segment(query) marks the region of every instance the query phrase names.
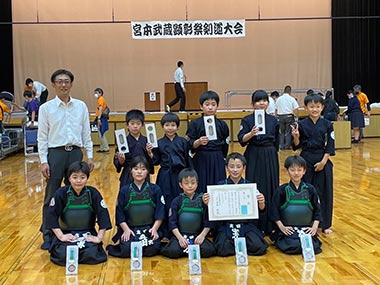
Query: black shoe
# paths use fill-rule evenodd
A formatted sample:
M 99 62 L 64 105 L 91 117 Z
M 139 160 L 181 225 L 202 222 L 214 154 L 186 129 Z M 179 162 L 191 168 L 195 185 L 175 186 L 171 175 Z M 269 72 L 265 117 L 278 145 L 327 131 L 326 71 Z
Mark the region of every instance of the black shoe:
M 354 140 L 356 139 L 352 140 L 352 144 L 357 144 L 361 141 L 358 140 Z
M 49 250 L 51 246 L 51 242 L 49 241 L 45 241 L 45 243 L 44 241 L 40 247 L 42 250 Z

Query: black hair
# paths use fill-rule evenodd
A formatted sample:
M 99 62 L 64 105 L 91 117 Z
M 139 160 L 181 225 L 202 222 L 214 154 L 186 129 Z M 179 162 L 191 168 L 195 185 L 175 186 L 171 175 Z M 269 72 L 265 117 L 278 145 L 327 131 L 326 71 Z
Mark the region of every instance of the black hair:
M 318 94 L 309 94 L 311 95 L 307 95 L 304 99 L 304 105 L 307 106 L 307 104 L 312 102 L 315 103 L 322 103 L 320 104 L 324 105 L 324 101 L 323 97 Z
M 104 93 L 102 89 L 103 88 L 97 88 L 93 91 L 102 95 L 104 94 Z
M 177 67 L 179 67 L 183 66 L 183 62 L 182 61 L 178 61 L 177 63 Z
M 288 86 L 285 86 L 284 91 L 284 93 L 289 93 L 290 94 L 292 89 L 290 85 L 286 85 Z
M 285 159 L 284 166 L 287 170 L 288 169 L 293 166 L 298 166 L 303 168 L 306 169 L 307 165 L 306 166 L 306 162 L 304 158 L 298 155 L 291 155 L 293 156 L 289 156 Z
M 182 182 L 183 179 L 190 177 L 195 177 L 198 182 L 198 175 L 195 169 L 190 168 L 186 168 L 182 170 L 181 170 L 179 174 L 178 175 L 178 181 L 181 182 Z
M 346 94 L 354 94 L 354 92 L 351 88 L 350 90 L 348 90 Z
M 306 95 L 309 95 L 314 94 L 314 90 L 312 89 L 308 89 L 306 93 Z
M 326 100 L 327 99 L 332 98 L 332 91 L 327 91 L 325 95 Z
M 67 171 L 67 176 L 69 177 L 74 173 L 82 172 L 83 173 L 89 178 L 90 174 L 90 168 L 87 162 L 81 161 L 76 161 L 71 164 L 70 165 Z
M 136 156 L 134 157 L 133 157 L 130 163 L 130 168 L 131 170 L 139 164 L 143 164 L 148 171 L 149 173 L 150 165 L 147 159 L 143 156 Z
M 268 94 L 267 95 L 266 91 L 262 90 L 256 90 L 252 95 L 251 99 L 252 103 L 259 102 L 257 101 L 264 100 L 269 101 Z
M 23 96 L 25 97 L 32 98 L 33 96 L 33 92 L 31 91 L 24 91 Z
M 162 116 L 160 123 L 161 121 L 161 126 L 164 126 L 165 123 L 170 122 L 174 122 L 177 126 L 178 128 L 180 124 L 180 121 L 178 115 L 174 113 L 170 112 L 165 114 L 164 113 L 163 118 Z
M 126 121 L 127 125 L 131 120 L 140 120 L 143 125 L 145 120 L 145 116 L 144 114 L 141 110 L 137 109 L 131 109 L 133 110 L 129 110 L 126 114 Z
M 270 95 L 272 97 L 279 97 L 279 92 L 277 91 L 272 91 Z
M 28 84 L 33 83 L 33 80 L 31 78 L 27 78 L 25 82 L 25 85 L 30 85 Z
M 218 94 L 214 91 L 206 91 L 200 95 L 199 101 L 200 105 L 204 105 L 202 104 L 207 100 L 208 100 L 212 99 L 216 101 L 217 105 L 219 105 L 219 103 L 220 99 Z
M 55 80 L 57 76 L 61 75 L 65 75 L 69 76 L 69 77 L 72 83 L 74 80 L 74 75 L 69 71 L 64 69 L 60 69 L 56 71 L 51 75 L 51 82 L 54 83 L 55 83 Z
M 362 87 L 361 89 L 361 85 L 357 84 L 353 87 L 353 89 L 357 89 L 361 91 Z
M 227 156 L 225 162 L 226 166 L 227 166 L 230 160 L 234 160 L 238 159 L 241 160 L 243 165 L 246 166 L 247 162 L 245 157 L 241 153 L 235 152 L 233 152 L 228 155 Z

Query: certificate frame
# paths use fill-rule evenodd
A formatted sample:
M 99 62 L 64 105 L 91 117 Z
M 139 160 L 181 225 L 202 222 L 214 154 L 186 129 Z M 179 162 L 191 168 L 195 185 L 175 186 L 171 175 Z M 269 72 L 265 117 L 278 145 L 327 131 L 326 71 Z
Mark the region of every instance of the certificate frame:
M 234 220 L 259 219 L 259 212 L 257 200 L 257 194 L 258 192 L 256 183 L 248 183 L 246 184 L 235 184 L 213 185 L 207 185 L 207 191 L 210 197 L 208 207 L 209 219 L 210 221 L 229 220 Z

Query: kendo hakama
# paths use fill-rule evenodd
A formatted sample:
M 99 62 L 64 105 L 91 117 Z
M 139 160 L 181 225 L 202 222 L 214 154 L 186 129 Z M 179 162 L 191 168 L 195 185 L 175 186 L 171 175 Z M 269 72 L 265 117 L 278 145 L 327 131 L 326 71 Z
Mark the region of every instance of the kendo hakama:
M 146 257 L 157 255 L 160 251 L 160 238 L 153 240 L 153 238 L 149 232 L 156 220 L 163 220 L 165 217 L 164 198 L 158 185 L 156 185 L 145 181 L 140 190 L 138 188 L 134 183 L 132 183 L 121 188 L 118 196 L 116 210 L 116 222 L 118 226 L 118 230 L 115 236 L 112 238 L 113 242 L 119 241 L 119 244 L 115 245 L 107 245 L 108 254 L 117 257 L 130 258 L 130 252 L 131 242 L 140 241 L 143 247 L 143 256 L 148 256 Z M 126 222 L 128 226 L 136 236 L 131 235 L 129 241 L 122 241 L 121 238 L 123 231 L 119 224 Z M 157 233 L 161 236 L 160 232 Z
M 189 241 L 189 244 L 194 244 L 195 239 L 206 227 L 210 228 L 211 224 L 208 219 L 207 208 L 203 203 L 202 199 L 202 195 L 194 194 L 191 200 L 189 197 L 182 193 L 173 200 L 169 215 L 169 230 L 178 229 L 181 234 Z M 173 236 L 167 245 L 161 250 L 161 254 L 170 258 L 180 258 L 188 255 L 188 248 L 185 249 L 181 247 L 177 238 L 173 234 Z M 207 258 L 215 255 L 216 251 L 213 242 L 206 237 L 200 247 L 200 253 L 202 258 Z
M 78 196 L 71 188 L 71 186 L 66 186 L 58 189 L 55 194 L 49 205 L 49 214 L 47 218 L 47 228 L 51 229 L 56 228 L 60 228 L 64 234 L 70 233 L 81 238 L 88 233 L 94 236 L 98 236 L 95 227 L 96 220 L 100 229 L 111 229 L 112 227 L 108 211 L 105 203 L 100 193 L 94 187 L 86 186 Z M 79 248 L 79 257 L 78 262 L 82 264 L 97 264 L 107 261 L 107 255 L 103 248 L 103 243 L 96 244 L 91 242 L 85 242 L 82 248 Z M 53 263 L 63 266 L 66 266 L 66 247 L 69 245 L 77 245 L 77 242 L 72 243 L 68 242 L 62 242 L 54 235 L 52 243 L 49 250 L 50 254 L 50 258 Z
M 238 135 L 238 139 L 241 145 L 246 147 L 244 154 L 247 161 L 246 172 L 245 178 L 250 181 L 257 184 L 257 188 L 264 196 L 266 200 L 266 212 L 261 215 L 259 222 L 259 228 L 267 234 L 270 234 L 274 228 L 274 226 L 269 216 L 272 205 L 271 204 L 272 197 L 274 192 L 279 185 L 279 161 L 278 157 L 279 141 L 279 123 L 275 117 L 267 114 L 265 114 L 265 120 L 266 134 L 254 136 L 248 142 L 244 143 L 242 141 L 243 136 L 251 131 L 255 124 L 254 115 L 249 115 L 243 118 L 241 122 L 240 131 Z

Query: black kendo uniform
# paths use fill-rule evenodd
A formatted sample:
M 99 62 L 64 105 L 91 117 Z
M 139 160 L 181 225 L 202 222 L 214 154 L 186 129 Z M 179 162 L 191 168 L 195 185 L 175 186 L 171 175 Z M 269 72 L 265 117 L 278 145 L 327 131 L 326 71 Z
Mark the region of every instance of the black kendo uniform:
M 116 209 L 116 222 L 118 226 L 118 230 L 115 236 L 112 238 L 113 242 L 121 241 L 116 245 L 108 245 L 106 248 L 111 256 L 130 258 L 130 252 L 131 242 L 140 241 L 143 247 L 143 256 L 153 256 L 158 254 L 160 250 L 160 238 L 154 241 L 149 231 L 156 220 L 163 220 L 165 216 L 164 199 L 159 186 L 145 181 L 140 190 L 138 188 L 133 182 L 121 188 L 118 197 Z M 136 236 L 131 235 L 129 241 L 123 241 L 120 239 L 123 233 L 123 231 L 119 224 L 126 222 L 128 226 Z M 160 232 L 157 233 L 161 236 Z
M 112 227 L 108 211 L 105 203 L 101 195 L 96 188 L 89 186 L 85 186 L 79 195 L 69 186 L 59 188 L 52 199 L 49 206 L 49 214 L 47 218 L 47 229 L 60 228 L 64 234 L 70 233 L 81 238 L 88 233 L 94 236 L 98 236 L 95 227 L 96 220 L 100 229 L 111 229 Z M 79 263 L 88 264 L 97 264 L 107 260 L 107 255 L 103 248 L 103 243 L 96 244 L 91 242 L 85 242 L 83 247 L 79 249 Z M 54 235 L 53 241 L 49 250 L 51 261 L 59 265 L 66 266 L 66 247 L 69 245 L 76 245 L 77 242 L 72 243 L 68 242 L 62 242 Z
M 286 226 L 291 226 L 294 228 L 302 229 L 304 227 L 311 227 L 315 220 L 321 220 L 320 205 L 318 195 L 316 189 L 310 184 L 302 182 L 297 190 L 292 181 L 290 183 L 281 185 L 275 192 L 273 199 L 272 218 L 274 222 L 280 220 Z M 302 253 L 301 240 L 300 242 L 299 234 L 296 229 L 293 234 L 289 236 L 284 234 L 278 227 L 271 236 L 271 240 L 273 240 L 277 248 L 287 254 L 298 254 Z M 312 237 L 314 252 L 317 254 L 322 251 L 321 247 L 322 243 L 318 238 L 317 234 Z
M 192 198 L 189 198 L 186 194 L 182 193 L 173 200 L 170 210 L 169 223 L 169 230 L 171 231 L 177 228 L 182 235 L 189 241 L 189 244 L 194 244 L 194 241 L 198 235 L 202 232 L 205 227 L 210 227 L 210 223 L 208 219 L 207 210 L 202 200 L 202 195 L 194 194 Z M 169 243 L 161 250 L 161 254 L 170 258 L 177 258 L 185 256 L 188 254 L 187 249 L 183 249 L 174 235 Z M 214 243 L 205 237 L 204 241 L 200 246 L 200 251 L 201 257 L 205 258 L 213 256 L 216 253 Z
M 264 234 L 259 228 L 259 220 L 232 220 L 228 221 L 218 222 L 216 227 L 217 229 L 216 237 L 214 241 L 218 256 L 228 256 L 235 255 L 235 250 L 234 239 L 240 237 L 246 237 L 247 255 L 261 255 L 265 254 L 268 247 L 267 243 L 264 239 Z M 219 185 L 224 184 L 235 184 L 229 177 L 227 179 L 218 183 Z M 250 183 L 245 179 L 241 178 L 238 184 Z M 259 213 L 261 219 L 261 215 L 266 212 L 264 212 Z

